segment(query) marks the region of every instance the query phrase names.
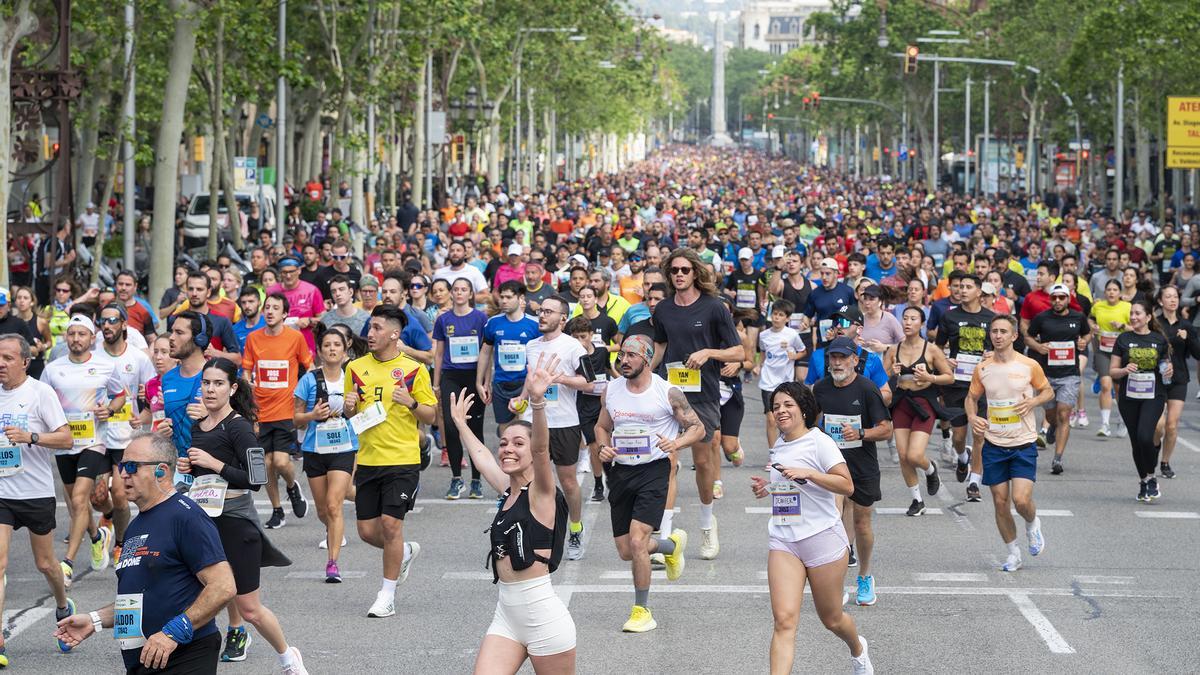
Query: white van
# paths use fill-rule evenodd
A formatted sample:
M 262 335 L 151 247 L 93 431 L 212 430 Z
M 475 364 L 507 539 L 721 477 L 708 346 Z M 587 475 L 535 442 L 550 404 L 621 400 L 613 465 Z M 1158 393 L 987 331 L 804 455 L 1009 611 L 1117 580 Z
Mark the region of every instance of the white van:
M 191 197 L 185 217 L 184 228 L 184 249 L 200 248 L 206 244 L 209 233 L 209 218 L 211 201 L 209 192 L 198 192 Z M 260 215 L 264 220 L 265 225 L 274 230 L 275 216 L 275 188 L 270 185 L 264 185 L 244 191 L 234 191 L 239 210 L 243 213 L 248 213 L 251 202 L 257 201 L 259 205 Z M 217 196 L 218 232 L 219 246 L 231 240 L 227 210 L 223 193 L 219 192 Z

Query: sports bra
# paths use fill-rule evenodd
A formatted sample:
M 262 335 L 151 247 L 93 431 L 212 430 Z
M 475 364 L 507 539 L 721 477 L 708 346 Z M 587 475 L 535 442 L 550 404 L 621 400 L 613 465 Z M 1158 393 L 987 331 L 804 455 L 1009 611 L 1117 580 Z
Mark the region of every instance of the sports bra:
M 925 364 L 930 372 L 932 372 L 925 357 L 929 341 L 925 338 L 919 358 L 911 364 L 906 365 L 901 362 L 900 363 L 901 368 L 900 373 L 901 377 L 907 375 L 911 376 L 915 371 L 915 367 L 920 364 Z M 896 345 L 895 361 L 900 362 L 900 353 L 899 353 L 900 345 Z
M 551 573 L 556 570 L 563 556 L 568 514 L 566 499 L 560 488 L 555 490 L 555 520 L 553 529 L 546 527 L 531 512 L 527 485 L 523 487 L 515 502 L 507 509 L 498 511 L 489 529 L 490 549 L 485 567 L 490 566 L 493 572 L 493 583 L 497 583 L 499 579 L 496 563 L 503 558 L 508 558 L 514 571 L 526 570 L 536 562 L 546 563 Z M 535 552 L 541 549 L 551 549 L 549 559 Z M 511 487 L 501 496 L 500 504 L 507 500 L 511 492 Z

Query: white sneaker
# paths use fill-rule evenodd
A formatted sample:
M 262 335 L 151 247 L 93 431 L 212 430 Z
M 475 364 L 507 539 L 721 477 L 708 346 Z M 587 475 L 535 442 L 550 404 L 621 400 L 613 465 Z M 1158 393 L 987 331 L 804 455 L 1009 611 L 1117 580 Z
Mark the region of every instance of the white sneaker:
M 895 443 L 893 438 L 889 438 L 888 443 L 888 447 L 890 454 L 891 460 L 893 464 L 899 464 L 899 460 L 898 449 Z
M 395 612 L 394 596 L 380 592 L 369 610 L 367 616 L 371 618 L 384 618 L 393 616 Z
M 419 554 L 421 550 L 420 544 L 416 542 L 406 542 L 405 545 L 407 554 L 403 560 L 398 582 L 404 582 L 408 578 L 412 563 Z
M 869 655 L 867 641 L 861 635 L 857 637 L 862 647 L 862 652 L 859 657 L 851 657 L 852 665 L 852 673 L 855 675 L 874 675 L 874 670 Z
M 318 548 L 323 550 L 327 550 L 328 546 L 327 535 L 321 539 L 318 544 Z M 341 546 L 346 547 L 349 543 L 344 535 L 342 538 Z
M 288 651 L 292 656 L 292 661 L 287 665 L 282 666 L 281 672 L 285 675 L 310 675 L 304 666 L 302 658 L 298 649 L 294 647 L 289 647 Z
M 717 519 L 713 515 L 712 526 L 710 529 L 701 529 L 700 558 L 704 560 L 712 560 L 716 558 L 720 550 Z
M 1111 437 L 1112 434 L 1109 425 L 1105 424 L 1102 424 L 1097 432 L 1097 437 Z
M 1001 571 L 1006 572 L 1014 572 L 1018 570 L 1022 567 L 1022 559 L 1019 553 L 1015 553 L 1008 556 L 1006 560 L 1001 566 Z
M 1028 549 L 1031 556 L 1038 556 L 1045 548 L 1045 540 L 1040 527 L 1040 519 L 1035 519 L 1034 523 L 1027 525 L 1027 529 Z
M 577 473 L 591 473 L 590 460 L 590 451 L 585 448 L 581 451 L 577 465 Z

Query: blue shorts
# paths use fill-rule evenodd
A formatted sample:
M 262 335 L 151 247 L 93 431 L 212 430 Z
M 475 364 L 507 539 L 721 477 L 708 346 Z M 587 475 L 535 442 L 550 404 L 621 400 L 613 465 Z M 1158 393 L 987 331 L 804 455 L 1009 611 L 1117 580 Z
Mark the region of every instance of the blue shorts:
M 512 421 L 517 416 L 507 408 L 510 401 L 520 395 L 524 385 L 523 381 L 509 383 L 494 381 L 492 389 L 492 405 L 497 424 L 506 424 Z
M 985 440 L 982 450 L 983 474 L 983 485 L 990 486 L 1004 483 L 1016 478 L 1021 478 L 1036 482 L 1036 473 L 1038 453 L 1036 444 L 1032 443 L 1023 446 L 1011 447 L 996 446 Z

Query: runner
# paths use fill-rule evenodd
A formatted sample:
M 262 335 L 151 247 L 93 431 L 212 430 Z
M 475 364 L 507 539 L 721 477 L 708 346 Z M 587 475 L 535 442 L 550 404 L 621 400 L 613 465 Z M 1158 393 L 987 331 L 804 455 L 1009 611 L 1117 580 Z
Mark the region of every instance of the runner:
M 666 538 L 654 538 L 651 533 L 659 528 L 665 507 L 672 464 L 670 456 L 704 437 L 704 427 L 682 391 L 651 371 L 654 349 L 652 340 L 643 334 L 625 338 L 620 353 L 620 377 L 610 383 L 603 393 L 599 420 L 595 425 L 600 459 L 606 463 L 610 486 L 609 502 L 614 542 L 620 559 L 631 562 L 635 599 L 629 618 L 622 627 L 623 632 L 647 632 L 657 627 L 648 603 L 651 578 L 650 554 L 663 554 L 668 580 L 677 580 L 684 570 L 687 532 L 674 528 Z
M 784 258 L 784 271 L 780 274 L 772 275 L 768 283 L 768 291 L 772 297 L 779 298 L 790 301 L 796 309 L 789 319 L 789 327 L 800 332 L 806 348 L 800 359 L 796 363 L 796 381 L 804 381 L 807 374 L 810 353 L 813 348 L 812 335 L 808 325 L 808 318 L 801 311 L 805 306 L 814 286 L 803 272 L 804 256 L 797 251 L 788 251 Z
M 1131 303 L 1129 329 L 1121 333 L 1114 344 L 1110 372 L 1112 378 L 1119 381 L 1117 401 L 1120 414 L 1129 430 L 1134 462 L 1140 481 L 1138 501 L 1153 502 L 1162 496 L 1155 474 L 1158 463 L 1159 448 L 1154 442 L 1155 429 L 1166 405 L 1168 387 L 1173 377 L 1173 356 L 1170 342 L 1153 316 L 1148 302 L 1138 299 Z
M 433 392 L 441 398 L 441 418 L 452 477 L 445 499 L 458 500 L 466 489 L 460 474 L 465 462 L 464 450 L 460 437 L 450 418 L 449 398 L 441 395 L 442 390 L 453 392 L 473 388 L 477 380 L 481 342 L 488 316 L 473 307 L 473 290 L 469 280 L 460 276 L 451 283 L 452 310 L 437 317 L 433 331 L 435 354 L 433 377 Z M 480 399 L 475 401 L 469 422 L 476 437 L 483 436 L 484 402 Z M 479 469 L 472 464 L 469 499 L 483 499 Z
M 533 419 L 532 426 L 523 421 L 512 422 L 502 434 L 496 458 L 474 433 L 468 421 L 474 395 L 465 389 L 449 393 L 451 417 L 482 476 L 503 496 L 489 531 L 490 539 L 489 561 L 500 596 L 493 618 L 476 659 L 475 672 L 516 673 L 528 658 L 537 672 L 575 673 L 576 628 L 567 608 L 551 587 L 550 574 L 558 568 L 562 558 L 568 518 L 565 495 L 555 486 L 546 416 L 546 392 L 562 375 L 555 354 L 543 354 L 525 379 L 524 391 L 528 396 Z
M 597 342 L 603 339 L 594 331 L 595 319 L 611 323 L 611 319 L 605 315 L 599 315 L 590 321 L 585 310 L 584 314 L 571 319 L 564 329 L 564 333 L 576 339 L 584 349 L 585 355 L 581 357 L 580 372 L 591 384 L 590 388 L 577 392 L 576 407 L 583 439 L 587 452 L 587 459 L 580 458 L 579 467 L 593 474 L 594 485 L 591 501 L 596 502 L 604 501 L 604 467 L 599 453 L 600 449 L 595 429 L 601 410 L 602 394 L 611 378 L 609 350 L 598 347 Z M 593 297 L 588 289 L 582 295 L 586 298 Z
M 168 322 L 170 357 L 176 360 L 176 365 L 160 376 L 163 419 L 157 425 L 156 432 L 170 436 L 180 456 L 184 456 L 191 445 L 192 421 L 205 415 L 201 405 L 200 386 L 201 371 L 205 362 L 204 351 L 209 345 L 212 327 L 205 315 L 187 311 L 173 316 Z M 175 480 L 176 488 L 185 491 L 190 484 L 190 476 L 176 473 Z
M 236 598 L 228 605 L 230 624 L 222 660 L 244 660 L 250 641 L 240 620 L 250 622 L 276 651 L 284 675 L 307 675 L 299 650 L 288 645 L 276 615 L 260 602 L 260 567 L 287 567 L 292 563 L 271 544 L 263 532 L 254 504 L 253 493 L 259 489 L 265 476 L 265 460 L 252 427 L 258 410 L 249 384 L 238 376 L 238 366 L 232 361 L 219 358 L 208 361 L 202 372 L 202 403 L 207 415 L 193 424 L 192 443 L 187 456 L 177 459 L 177 471 L 194 476 L 188 496 L 215 524 L 235 580 Z M 224 659 L 232 644 L 236 658 Z
M 1090 327 L 1083 313 L 1069 308 L 1071 292 L 1067 285 L 1057 284 L 1048 289 L 1052 300 L 1051 308 L 1034 316 L 1024 337 L 1024 341 L 1034 359 L 1040 364 L 1055 394 L 1045 409 L 1046 425 L 1054 423 L 1056 428 L 1055 451 L 1051 472 L 1054 476 L 1063 473 L 1063 455 L 1069 439 L 1071 426 L 1069 422 L 1077 401 L 1081 371 L 1079 353 L 1086 348 L 1090 333 Z M 1045 429 L 1037 438 L 1039 446 L 1046 446 Z
M 74 314 L 69 321 L 64 336 L 69 352 L 67 356 L 48 363 L 40 380 L 56 392 L 71 426 L 73 444 L 71 449 L 57 451 L 55 458 L 70 506 L 71 524 L 66 552 L 61 564 L 66 586 L 70 588 L 74 573 L 74 559 L 86 531 L 90 537 L 92 570 L 105 570 L 111 559 L 111 531 L 99 529 L 92 518 L 90 498 L 94 487 L 109 461 L 104 445 L 107 432 L 107 420 L 124 407 L 126 395 L 113 360 L 94 356 L 95 326 L 91 318 L 83 314 Z
M 1013 347 L 1018 335 L 1018 322 L 1010 315 L 999 315 L 991 318 L 988 332 L 992 353 L 974 368 L 965 403 L 967 415 L 973 432 L 983 438 L 981 457 L 984 465 L 983 484 L 990 487 L 998 531 L 1007 549 L 1007 558 L 1000 568 L 1003 572 L 1015 572 L 1022 567 L 1022 556 L 1016 541 L 1016 527 L 1010 509 L 1014 507 L 1025 521 L 1030 556 L 1036 556 L 1045 550 L 1045 542 L 1033 497 L 1037 458 L 1036 408 L 1054 400 L 1054 390 L 1037 361 L 1016 353 Z M 981 400 L 986 410 L 986 417 L 978 416 Z
M 58 396 L 50 385 L 28 377 L 27 369 L 32 357 L 31 346 L 23 337 L 13 334 L 0 335 L 0 412 L 0 494 L 0 563 L 4 570 L 10 569 L 9 558 L 14 532 L 26 527 L 30 534 L 30 546 L 37 569 L 45 578 L 55 603 L 57 621 L 75 613 L 75 603 L 67 597 L 63 571 L 56 562 L 53 535 L 56 525 L 56 502 L 52 458 L 54 452 L 72 449 L 73 439 L 69 423 Z M 10 664 L 4 635 L 0 632 L 0 667 L 7 668 Z M 74 644 L 68 641 L 59 641 L 61 651 L 68 651 Z M 4 594 L 0 591 L 0 613 L 3 613 Z
M 1155 436 L 1162 451 L 1159 467 L 1160 475 L 1168 479 L 1174 478 L 1176 474 L 1170 464 L 1178 437 L 1178 432 L 1190 379 L 1187 363 L 1188 357 L 1200 360 L 1200 336 L 1195 325 L 1180 314 L 1180 292 L 1176 286 L 1163 286 L 1159 292 L 1158 303 L 1161 308 L 1157 318 L 1171 344 L 1171 356 L 1173 375 L 1167 389 L 1166 413 L 1159 421 Z
M 773 447 L 778 436 L 770 406 L 770 397 L 775 388 L 784 382 L 792 381 L 796 374 L 797 363 L 806 353 L 805 346 L 798 331 L 787 325 L 795 309 L 794 304 L 782 299 L 774 302 L 771 310 L 769 328 L 758 333 L 757 350 L 763 358 L 762 362 L 755 365 L 752 373 L 758 377 L 766 425 L 767 445 Z
M 447 265 L 436 270 L 433 276 L 434 283 L 441 280 L 449 284 L 459 278 L 464 278 L 469 281 L 474 292 L 473 303 L 485 303 L 490 296 L 488 284 L 481 271 L 466 262 L 466 249 L 463 241 L 451 241 L 447 249 Z
M 813 287 L 802 310 L 804 315 L 808 317 L 813 334 L 812 345 L 821 346 L 830 340 L 829 335 L 832 328 L 835 315 L 843 309 L 857 304 L 852 287 L 838 281 L 840 267 L 836 259 L 826 257 L 820 263 L 820 275 L 821 285 Z
M 304 518 L 308 511 L 308 504 L 296 480 L 290 455 L 296 450 L 296 434 L 293 420 L 294 404 L 292 397 L 301 372 L 312 367 L 313 357 L 302 334 L 285 324 L 291 308 L 287 296 L 274 291 L 268 295 L 263 306 L 266 328 L 248 335 L 245 352 L 240 361 L 242 368 L 249 376 L 257 409 L 257 430 L 259 442 L 266 452 L 268 474 L 266 486 L 273 513 L 264 527 L 271 530 L 283 527 L 286 523 L 278 489 L 278 479 L 283 478 L 293 513 L 298 518 Z
M 286 325 L 301 332 L 311 353 L 316 350 L 313 332 L 313 327 L 325 311 L 324 299 L 316 285 L 302 279 L 300 275 L 300 261 L 294 257 L 286 256 L 277 262 L 281 283 L 266 288 L 266 294 L 281 294 L 287 299 L 288 305 Z
M 856 623 L 844 610 L 843 582 L 847 568 L 848 534 L 840 521 L 838 499 L 850 496 L 855 489 L 844 458 L 834 442 L 815 425 L 820 411 L 812 390 L 798 382 L 783 383 L 772 393 L 771 404 L 781 436 L 769 453 L 770 482 L 758 476 L 751 476 L 752 492 L 756 498 L 771 497 L 772 513 L 768 526 L 768 581 L 774 624 L 770 650 L 770 673 L 780 675 L 793 671 L 796 632 L 806 583 L 810 584 L 815 609 L 824 626 L 848 645 L 855 675 L 871 675 L 873 671 L 866 640 L 858 634 Z
M 246 339 L 250 333 L 265 326 L 265 319 L 262 314 L 261 309 L 263 296 L 260 288 L 246 285 L 238 295 L 238 304 L 242 312 L 242 318 L 233 324 L 233 330 L 238 341 L 238 349 L 244 352 Z
M 1099 381 L 1099 403 L 1101 415 L 1101 425 L 1096 435 L 1102 437 L 1109 437 L 1113 434 L 1110 429 L 1111 409 L 1114 400 L 1113 379 L 1110 373 L 1112 352 L 1117 338 L 1129 325 L 1130 303 L 1121 299 L 1121 282 L 1116 279 L 1109 279 L 1104 286 L 1104 297 L 1093 304 L 1090 314 L 1090 325 L 1096 337 L 1094 368 Z
M 415 506 L 421 463 L 418 423 L 431 425 L 438 414 L 437 401 L 430 386 L 428 370 L 399 351 L 399 339 L 408 319 L 399 308 L 381 304 L 372 311 L 367 340 L 370 353 L 350 362 L 346 373 L 344 411 L 359 439 L 358 465 L 354 478 L 356 489 L 355 502 L 359 536 L 364 542 L 383 550 L 382 586 L 367 615 L 373 619 L 395 615 L 394 600 L 397 584 L 407 578 L 412 562 L 421 550 L 419 544 L 404 540 L 404 517 Z

